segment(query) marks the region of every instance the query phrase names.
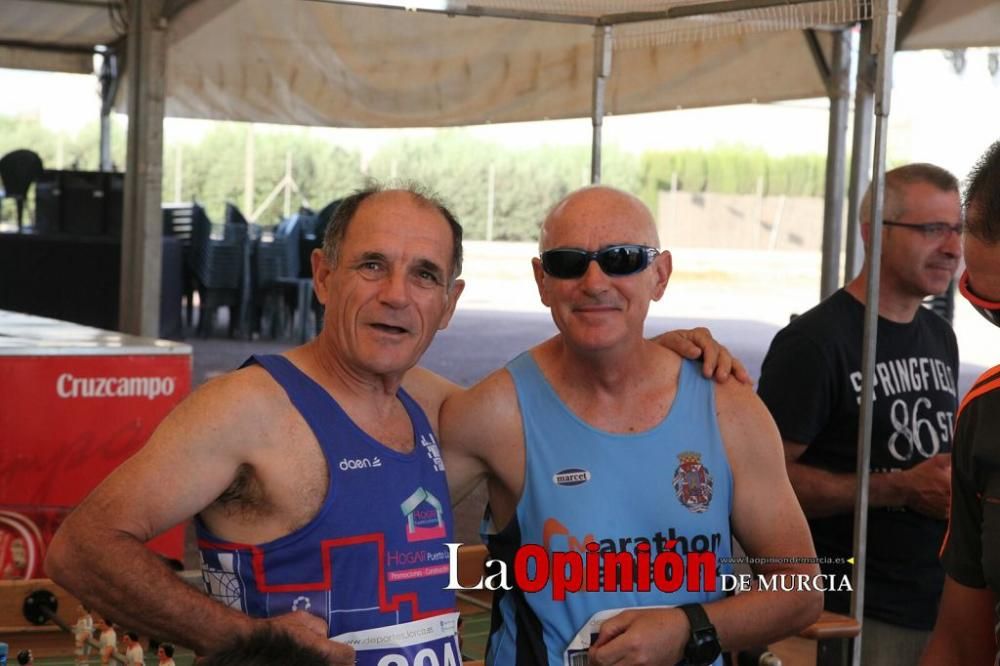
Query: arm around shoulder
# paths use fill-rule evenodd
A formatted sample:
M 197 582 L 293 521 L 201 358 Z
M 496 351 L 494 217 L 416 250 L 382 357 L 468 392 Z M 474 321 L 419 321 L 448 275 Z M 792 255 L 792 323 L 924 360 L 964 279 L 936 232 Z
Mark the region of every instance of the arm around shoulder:
M 447 399 L 464 391 L 462 387 L 434 372 L 422 367 L 415 367 L 407 372 L 403 380 L 402 386 L 418 403 L 424 411 L 428 418 L 434 431 L 439 434 L 439 416 L 442 408 Z
M 460 501 L 495 468 L 495 457 L 503 454 L 513 440 L 520 436 L 521 430 L 520 414 L 512 378 L 506 370 L 499 369 L 466 391 L 452 394 L 442 406 L 440 427 L 443 453 L 453 503 Z

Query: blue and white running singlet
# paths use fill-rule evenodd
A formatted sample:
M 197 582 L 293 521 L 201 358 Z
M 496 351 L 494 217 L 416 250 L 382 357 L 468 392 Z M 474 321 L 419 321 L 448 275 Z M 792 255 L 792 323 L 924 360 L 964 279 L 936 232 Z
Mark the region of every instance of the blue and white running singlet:
M 453 521 L 443 464 L 436 438 L 421 408 L 402 388 L 397 394 L 412 423 L 415 445 L 413 452 L 403 454 L 379 443 L 358 427 L 327 392 L 282 355 L 252 357 L 282 386 L 315 435 L 325 456 L 329 473 L 328 493 L 316 516 L 301 529 L 268 543 L 253 545 L 224 542 L 213 536 L 199 519 L 196 524 L 204 581 L 208 592 L 220 602 L 254 617 L 269 617 L 303 609 L 329 622 L 329 635 L 356 645 L 360 664 L 378 664 L 390 642 L 383 634 L 393 633 L 409 647 L 392 664 L 413 663 L 412 656 L 424 650 L 424 662 L 443 664 L 458 659 L 454 591 L 444 589 L 449 580 L 449 553 L 444 544 L 452 540 Z M 412 622 L 418 629 L 397 627 Z

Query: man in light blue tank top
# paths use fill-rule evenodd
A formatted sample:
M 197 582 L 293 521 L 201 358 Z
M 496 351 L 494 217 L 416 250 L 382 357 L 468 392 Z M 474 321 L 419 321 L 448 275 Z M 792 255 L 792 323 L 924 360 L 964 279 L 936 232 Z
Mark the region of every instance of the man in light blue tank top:
M 663 295 L 672 268 L 669 252 L 659 252 L 654 222 L 646 207 L 633 196 L 605 187 L 592 187 L 570 195 L 554 208 L 542 227 L 539 258 L 532 260 L 539 291 L 560 332 L 443 406 L 442 431 L 455 500 L 481 478 L 487 479 L 493 532 L 487 537 L 492 556 L 505 562 L 517 584 L 494 593 L 494 612 L 487 661 L 500 666 L 657 663 L 719 664 L 719 648 L 734 652 L 792 634 L 818 618 L 823 598 L 819 591 L 751 591 L 728 597 L 705 581 L 711 570 L 698 569 L 675 587 L 663 572 L 691 574 L 691 563 L 716 560 L 719 573 L 726 571 L 731 536 L 737 538 L 749 556 L 765 560 L 752 566 L 757 575 L 813 578 L 818 572 L 809 532 L 785 472 L 778 433 L 765 408 L 747 386 L 731 382 L 714 386 L 679 356 L 643 338 L 643 326 L 650 303 Z M 607 554 L 625 558 L 590 570 L 585 558 Z M 659 570 L 639 563 L 660 556 L 679 565 Z

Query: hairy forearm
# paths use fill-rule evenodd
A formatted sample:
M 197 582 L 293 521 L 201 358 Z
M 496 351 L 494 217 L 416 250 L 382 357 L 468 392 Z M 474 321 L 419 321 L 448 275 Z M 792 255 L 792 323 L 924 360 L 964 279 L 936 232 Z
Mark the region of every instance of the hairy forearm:
M 220 637 L 232 639 L 249 632 L 254 621 L 242 614 L 227 608 L 182 581 L 159 558 L 134 537 L 117 530 L 81 525 L 71 517 L 53 540 L 46 561 L 47 575 L 100 614 L 141 633 L 190 647 L 204 655 L 221 648 Z
M 856 475 L 852 473 L 845 474 L 837 473 L 796 462 L 787 462 L 787 469 L 789 478 L 805 514 L 808 518 L 820 518 L 850 512 L 854 509 L 857 488 Z M 901 473 L 871 473 L 869 485 L 869 506 L 904 506 L 906 502 L 906 487 Z

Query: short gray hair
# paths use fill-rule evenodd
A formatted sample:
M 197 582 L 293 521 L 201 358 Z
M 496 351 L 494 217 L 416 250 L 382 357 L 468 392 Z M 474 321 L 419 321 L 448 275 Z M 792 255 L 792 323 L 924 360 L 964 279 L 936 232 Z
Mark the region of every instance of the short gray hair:
M 903 189 L 906 186 L 918 183 L 925 183 L 933 186 L 943 192 L 959 192 L 959 180 L 947 169 L 928 163 L 914 163 L 898 167 L 886 172 L 884 194 L 883 219 L 894 221 L 904 214 L 906 205 Z M 871 199 L 873 195 L 873 183 L 866 192 L 860 205 L 859 217 L 862 224 L 871 224 Z
M 326 225 L 322 247 L 325 256 L 331 264 L 335 264 L 339 257 L 340 248 L 349 226 L 362 202 L 374 195 L 395 190 L 406 192 L 419 204 L 433 208 L 445 219 L 451 229 L 453 244 L 451 273 L 449 283 L 453 282 L 461 274 L 463 257 L 462 243 L 463 237 L 463 230 L 456 217 L 438 195 L 422 185 L 412 182 L 395 185 L 387 185 L 371 180 L 364 188 L 357 190 L 340 202 Z

